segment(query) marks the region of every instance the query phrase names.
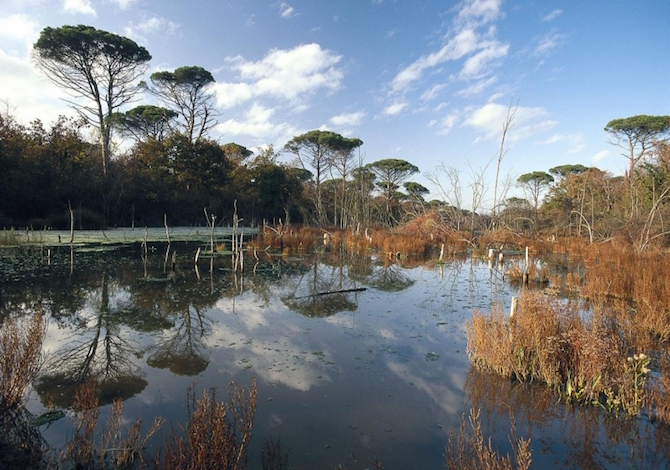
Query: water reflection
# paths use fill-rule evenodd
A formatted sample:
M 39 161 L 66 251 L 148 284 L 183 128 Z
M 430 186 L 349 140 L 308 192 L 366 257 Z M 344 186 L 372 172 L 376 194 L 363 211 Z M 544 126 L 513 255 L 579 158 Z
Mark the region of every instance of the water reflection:
M 101 404 L 107 404 L 117 397 L 126 399 L 140 392 L 146 387 L 147 383 L 142 377 L 142 370 L 135 360 L 139 352 L 138 347 L 125 337 L 122 331 L 124 307 L 122 289 L 117 283 L 109 280 L 107 271 L 103 269 L 100 278 L 100 285 L 99 289 L 89 291 L 89 298 L 82 309 L 77 311 L 69 322 L 72 326 L 58 349 L 51 355 L 44 368 L 48 372 L 41 374 L 34 386 L 42 399 L 57 406 L 66 407 L 70 405 L 77 386 L 95 379 L 99 384 Z
M 304 468 L 334 468 L 354 451 L 361 458 L 373 454 L 395 468 L 440 468 L 450 427 L 459 427 L 461 415 L 472 405 L 481 409 L 486 433 L 499 449 L 508 449 L 509 413 L 515 417 L 520 435 L 532 437 L 533 461 L 541 467 L 654 466 L 667 464 L 667 433 L 648 423 L 612 418 L 594 409 L 569 409 L 538 387 L 518 385 L 470 370 L 466 353 L 465 324 L 474 309 L 486 311 L 499 302 L 506 312 L 511 296 L 517 294 L 487 262 L 470 258 L 450 259 L 438 265 L 410 259 L 390 260 L 363 253 L 322 253 L 296 258 L 259 253 L 259 260 L 246 264 L 244 273 L 234 272 L 229 258 L 202 259 L 197 272 L 192 257 L 198 245 L 173 243 L 171 249 L 176 251 L 174 268 L 165 265 L 165 246 L 155 246 L 144 261 L 141 246 L 127 246 L 101 252 L 55 247 L 48 261 L 37 248 L 0 252 L 0 316 L 29 314 L 39 308 L 51 318 L 45 348 L 50 351 L 49 361 L 35 387 L 39 398 L 28 405 L 38 415 L 49 402 L 60 408 L 69 407 L 75 387 L 95 377 L 102 383 L 102 404 L 116 397 L 124 398 L 129 421 L 140 417 L 148 423 L 156 414 L 173 421 L 183 419 L 185 389 L 197 379 L 198 386 L 224 388 L 231 379 L 246 385 L 252 376 L 258 379 L 259 401 L 254 429 L 259 439 L 250 453 L 250 468 L 259 466 L 253 451 L 266 435 L 281 435 L 282 443 L 292 449 L 292 461 Z M 49 432 L 61 432 L 57 422 Z
M 202 340 L 210 329 L 208 317 L 196 308 L 186 307 L 185 311 L 177 317 L 177 325 L 163 336 L 157 345 L 153 346 L 146 363 L 153 368 L 168 368 L 173 374 L 190 376 L 196 375 L 205 370 L 209 364 L 209 360 L 203 350 Z
M 670 435 L 665 425 L 651 423 L 645 418 L 632 419 L 627 416 L 618 416 L 595 407 L 567 406 L 557 401 L 557 397 L 538 384 L 521 384 L 489 374 L 481 373 L 472 367 L 464 384 L 464 390 L 473 407 L 482 410 L 483 422 L 490 428 L 484 431 L 496 436 L 504 436 L 509 428 L 509 415 L 513 416 L 520 436 L 530 437 L 533 450 L 533 462 L 545 466 L 558 466 L 564 468 L 599 469 L 604 468 L 666 468 L 670 462 Z

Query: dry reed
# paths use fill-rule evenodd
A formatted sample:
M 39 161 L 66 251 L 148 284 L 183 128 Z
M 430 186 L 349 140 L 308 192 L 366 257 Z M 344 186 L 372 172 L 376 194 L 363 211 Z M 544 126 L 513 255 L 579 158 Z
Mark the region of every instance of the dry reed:
M 209 392 L 205 390 L 201 399 L 196 400 L 193 388 L 188 389 L 188 423 L 183 427 L 184 437 L 178 435 L 174 430 L 170 439 L 166 439 L 163 459 L 157 458 L 157 466 L 164 469 L 204 469 L 208 468 L 229 469 L 240 469 L 246 466 L 247 453 L 250 439 L 257 398 L 256 383 L 253 379 L 250 391 L 246 392 L 231 382 L 228 390 L 228 402 L 217 402 L 215 388 Z
M 43 341 L 46 331 L 47 322 L 40 313 L 36 313 L 29 319 L 18 319 L 10 318 L 6 319 L 0 330 L 0 410 L 15 407 L 22 402 L 25 392 L 37 375 L 44 361 L 42 350 Z
M 514 420 L 512 420 L 510 442 L 513 449 L 514 459 L 507 454 L 503 456 L 493 448 L 491 440 L 485 441 L 481 427 L 480 412 L 472 408 L 468 420 L 472 433 L 467 432 L 465 415 L 463 415 L 458 436 L 454 436 L 454 429 L 450 430 L 449 442 L 445 450 L 445 461 L 447 470 L 509 470 L 513 469 L 526 470 L 530 468 L 532 453 L 530 446 L 530 439 L 524 439 L 517 436 Z
M 280 438 L 275 442 L 270 436 L 264 440 L 264 442 L 260 452 L 261 462 L 261 466 L 263 470 L 288 470 L 289 451 L 283 452 Z
M 113 402 L 112 407 L 105 423 L 100 437 L 96 439 L 96 428 L 99 422 L 100 410 L 98 406 L 97 387 L 97 382 L 89 382 L 76 391 L 73 406 L 73 416 L 74 434 L 69 440 L 60 456 L 60 464 L 65 468 L 77 468 L 100 469 L 111 467 L 116 468 L 124 468 L 143 467 L 146 463 L 143 451 L 148 441 L 157 431 L 162 423 L 162 418 L 154 418 L 152 425 L 145 433 L 141 435 L 141 418 L 131 423 L 126 432 L 122 432 L 123 424 L 122 418 L 123 412 L 123 402 L 118 399 Z
M 650 399 L 648 383 L 649 359 L 644 353 L 633 353 L 635 345 L 626 340 L 626 335 L 616 320 L 607 315 L 607 309 L 601 305 L 594 308 L 588 320 L 580 314 L 581 304 L 572 299 L 563 303 L 534 292 L 525 292 L 519 300 L 518 313 L 510 320 L 502 314 L 499 308 L 487 315 L 474 311 L 472 321 L 467 323 L 468 354 L 474 366 L 483 371 L 489 371 L 524 382 L 536 380 L 545 383 L 551 389 L 558 393 L 568 402 L 602 404 L 613 410 L 622 410 L 632 415 L 639 413 L 644 403 Z

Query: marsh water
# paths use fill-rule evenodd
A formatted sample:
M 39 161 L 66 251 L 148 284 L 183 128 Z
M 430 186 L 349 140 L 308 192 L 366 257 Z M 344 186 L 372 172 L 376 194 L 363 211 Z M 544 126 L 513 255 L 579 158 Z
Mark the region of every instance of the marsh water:
M 388 468 L 444 468 L 443 454 L 452 428 L 458 432 L 462 416 L 473 406 L 481 411 L 484 434 L 501 453 L 509 452 L 510 417 L 514 418 L 519 436 L 530 437 L 535 468 L 663 468 L 667 465 L 668 435 L 646 420 L 617 418 L 594 408 L 567 407 L 538 386 L 517 384 L 471 370 L 467 356 L 465 326 L 475 308 L 484 312 L 501 303 L 504 312 L 518 289 L 505 281 L 500 268 L 471 257 L 453 258 L 440 265 L 431 260 L 395 259 L 369 252 L 348 253 L 324 248 L 310 254 L 283 256 L 279 253 L 247 253 L 243 272 L 234 272 L 230 256 L 200 259 L 195 269 L 194 254 L 202 242 L 173 242 L 174 268 L 165 243 L 150 243 L 145 263 L 141 243 L 70 246 L 64 244 L 0 249 L 0 317 L 29 315 L 39 308 L 50 319 L 44 348 L 49 357 L 26 406 L 35 417 L 53 408 L 67 410 L 77 387 L 95 375 L 101 382 L 103 414 L 116 396 L 124 400 L 124 420 L 150 422 L 155 415 L 175 424 L 186 421 L 186 390 L 194 386 L 198 397 L 204 389 L 217 388 L 221 399 L 230 381 L 247 388 L 254 377 L 259 387 L 248 468 L 260 468 L 259 452 L 265 438 L 280 439 L 292 469 L 330 468 L 350 462 L 353 453 L 365 469 L 374 455 Z M 54 447 L 61 446 L 72 432 L 66 416 L 38 427 L 47 442 Z M 157 450 L 164 442 L 160 433 L 150 442 Z M 505 263 L 520 262 L 509 256 Z

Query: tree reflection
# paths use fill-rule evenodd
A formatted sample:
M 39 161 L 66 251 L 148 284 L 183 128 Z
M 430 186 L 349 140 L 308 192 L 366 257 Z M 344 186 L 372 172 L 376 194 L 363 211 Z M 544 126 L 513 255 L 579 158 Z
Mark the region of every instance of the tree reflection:
M 327 317 L 343 311 L 355 311 L 358 306 L 355 293 L 346 293 L 340 291 L 356 288 L 356 284 L 349 279 L 341 257 L 339 263 L 331 266 L 321 263 L 319 255 L 313 257 L 310 271 L 301 275 L 293 287 L 291 294 L 282 298 L 282 302 L 290 309 L 309 317 Z
M 202 341 L 206 333 L 210 331 L 209 319 L 198 309 L 187 306 L 182 314 L 178 316 L 177 325 L 169 334 L 168 340 L 162 340 L 160 344 L 154 348 L 147 360 L 149 366 L 162 369 L 168 368 L 173 374 L 190 376 L 198 374 L 206 369 L 210 360 L 204 356 Z
M 108 404 L 115 398 L 126 399 L 140 392 L 146 387 L 147 383 L 141 376 L 141 368 L 131 359 L 140 353 L 133 345 L 121 337 L 120 315 L 116 315 L 124 306 L 115 301 L 113 309 L 111 300 L 114 296 L 111 292 L 107 273 L 103 270 L 99 291 L 93 296 L 99 296 L 99 301 L 90 303 L 87 313 L 79 312 L 77 326 L 73 329 L 69 339 L 59 351 L 55 351 L 45 366 L 46 372 L 37 379 L 36 388 L 43 403 L 53 402 L 57 406 L 68 407 L 72 402 L 76 388 L 94 378 L 99 384 L 100 404 Z
M 414 281 L 407 275 L 402 267 L 396 264 L 385 264 L 375 266 L 367 281 L 369 285 L 379 290 L 386 292 L 399 292 L 404 290 L 413 285 Z

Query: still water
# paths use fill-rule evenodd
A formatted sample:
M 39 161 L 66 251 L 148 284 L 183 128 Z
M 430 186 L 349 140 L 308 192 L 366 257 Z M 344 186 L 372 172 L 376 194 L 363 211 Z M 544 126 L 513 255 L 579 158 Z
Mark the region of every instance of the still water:
M 539 387 L 518 385 L 471 370 L 466 353 L 465 325 L 474 310 L 488 311 L 497 304 L 508 310 L 511 297 L 518 294 L 488 262 L 470 258 L 448 260 L 445 264 L 388 259 L 367 253 L 321 252 L 297 257 L 259 253 L 258 260 L 247 254 L 243 273 L 233 271 L 230 257 L 201 258 L 196 269 L 193 260 L 199 243 L 172 243 L 169 253 L 176 252 L 174 269 L 165 244 L 151 243 L 145 264 L 140 243 L 95 247 L 53 247 L 48 255 L 39 247 L 0 250 L 0 316 L 29 314 L 39 307 L 50 317 L 44 349 L 50 355 L 26 406 L 35 416 L 46 411 L 48 405 L 67 410 L 77 386 L 96 375 L 101 381 L 103 412 L 115 397 L 123 397 L 125 420 L 149 423 L 155 415 L 175 424 L 186 421 L 186 389 L 191 386 L 199 391 L 216 387 L 224 398 L 226 386 L 232 381 L 245 388 L 257 379 L 258 397 L 248 468 L 260 468 L 259 452 L 265 438 L 281 439 L 283 449 L 290 451 L 289 466 L 298 469 L 332 468 L 349 462 L 353 452 L 365 468 L 374 455 L 388 468 L 444 468 L 444 450 L 451 428 L 458 430 L 462 417 L 473 406 L 482 410 L 483 431 L 501 453 L 509 452 L 510 415 L 514 417 L 519 435 L 531 438 L 534 468 L 621 468 L 665 468 L 668 436 L 644 420 L 617 419 L 595 409 L 565 407 Z M 39 428 L 50 445 L 61 446 L 71 431 L 67 417 Z M 161 433 L 151 441 L 156 449 L 162 445 Z M 169 433 L 170 424 L 164 424 L 161 432 Z

